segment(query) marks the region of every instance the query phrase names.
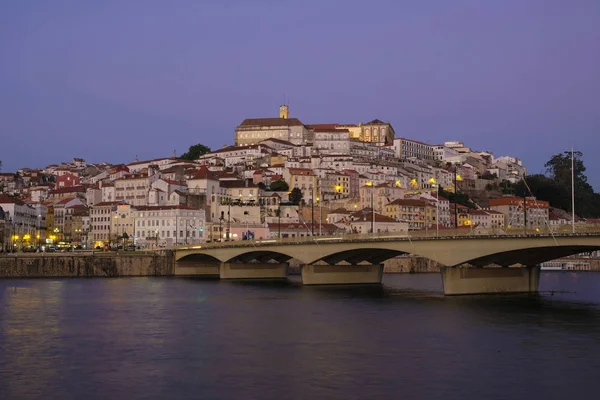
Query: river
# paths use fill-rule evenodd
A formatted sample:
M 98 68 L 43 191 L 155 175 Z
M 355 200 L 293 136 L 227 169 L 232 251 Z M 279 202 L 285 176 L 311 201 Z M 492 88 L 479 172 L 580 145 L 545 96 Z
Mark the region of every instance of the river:
M 176 278 L 52 279 L 0 280 L 0 399 L 282 399 L 575 399 L 596 398 L 600 371 L 600 273 L 572 272 L 543 272 L 540 285 L 541 296 L 489 296 L 443 297 L 439 274 L 385 275 L 382 288 L 350 287 L 303 287 L 295 283 L 231 282 Z

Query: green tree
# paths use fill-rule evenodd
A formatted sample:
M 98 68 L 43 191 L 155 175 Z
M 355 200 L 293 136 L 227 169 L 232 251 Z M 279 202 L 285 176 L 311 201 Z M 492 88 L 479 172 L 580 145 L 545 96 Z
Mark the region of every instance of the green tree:
M 446 191 L 440 187 L 439 191 L 439 195 L 449 200 L 449 202 L 465 206 L 469 208 L 475 208 L 475 205 L 466 193 L 460 192 L 455 193 L 448 191 Z
M 571 152 L 565 152 L 561 154 L 554 155 L 545 165 L 547 173 L 558 183 L 567 185 L 571 185 L 571 173 L 572 157 Z M 585 174 L 586 169 L 583 162 L 583 154 L 579 151 L 573 152 L 573 166 L 575 185 L 576 187 L 593 193 L 593 188 L 588 183 Z
M 292 204 L 297 205 L 300 203 L 303 197 L 302 192 L 299 188 L 295 187 L 297 188 L 292 189 L 292 190 L 289 196 L 289 199 Z
M 513 185 L 510 193 L 519 196 L 534 196 L 538 199 L 549 202 L 550 206 L 572 212 L 571 177 L 571 152 L 565 152 L 554 156 L 545 164 L 549 176 L 541 175 L 532 175 Z M 573 165 L 575 188 L 575 213 L 581 217 L 587 218 L 592 217 L 600 217 L 600 194 L 596 193 L 588 182 L 585 173 L 586 169 L 583 161 L 581 152 L 574 152 Z
M 279 180 L 271 182 L 270 186 L 270 190 L 273 191 L 288 191 L 289 189 L 289 185 L 283 180 Z
M 197 144 L 189 147 L 188 152 L 184 153 L 180 156 L 181 159 L 190 160 L 195 160 L 202 155 L 211 152 L 210 148 L 202 144 Z

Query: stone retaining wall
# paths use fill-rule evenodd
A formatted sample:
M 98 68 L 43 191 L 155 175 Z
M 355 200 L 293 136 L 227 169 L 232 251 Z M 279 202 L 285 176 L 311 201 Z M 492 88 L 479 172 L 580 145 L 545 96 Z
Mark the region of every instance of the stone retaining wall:
M 168 276 L 173 275 L 173 258 L 170 253 L 160 254 L 135 254 L 127 255 L 98 253 L 100 254 L 84 254 L 65 255 L 61 254 L 38 254 L 11 256 L 0 256 L 0 278 L 76 277 L 109 277 L 132 276 Z
M 429 259 L 421 257 L 410 256 L 408 257 L 399 257 L 390 259 L 384 262 L 384 273 L 425 273 L 440 272 L 440 268 L 442 265 Z

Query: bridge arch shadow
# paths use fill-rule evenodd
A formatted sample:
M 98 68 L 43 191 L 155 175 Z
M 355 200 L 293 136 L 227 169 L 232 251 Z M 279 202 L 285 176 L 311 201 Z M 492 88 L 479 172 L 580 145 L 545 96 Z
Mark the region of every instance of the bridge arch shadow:
M 506 266 L 518 264 L 533 266 L 544 262 L 582 253 L 600 250 L 600 246 L 575 246 L 562 246 L 534 247 L 497 253 L 488 255 L 464 262 L 479 267 L 481 267 L 492 264 Z
M 315 262 L 322 261 L 330 265 L 334 265 L 343 262 L 354 265 L 366 262 L 370 264 L 376 265 L 397 256 L 406 254 L 408 253 L 397 250 L 381 248 L 361 248 L 357 249 L 347 250 L 333 253 L 314 261 Z
M 310 261 L 309 264 L 323 262 L 330 265 L 333 265 L 344 262 L 353 265 L 365 262 L 376 265 L 386 260 L 406 253 L 401 251 L 377 248 L 361 248 L 357 249 L 349 250 L 335 252 Z M 251 262 L 266 263 L 273 262 L 282 263 L 287 262 L 292 259 L 297 258 L 294 254 L 288 254 L 280 252 L 265 250 L 265 251 L 256 250 L 240 254 L 224 262 L 240 262 L 247 263 Z
M 183 257 L 182 257 L 176 261 L 185 263 L 189 262 L 198 263 L 218 263 L 222 262 L 218 259 L 208 254 L 197 253 L 195 254 L 190 254 Z

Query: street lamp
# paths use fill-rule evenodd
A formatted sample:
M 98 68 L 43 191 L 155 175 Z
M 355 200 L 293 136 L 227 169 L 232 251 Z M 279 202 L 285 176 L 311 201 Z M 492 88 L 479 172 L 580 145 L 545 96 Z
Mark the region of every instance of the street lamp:
M 439 186 L 436 182 L 434 178 L 433 177 L 428 181 L 433 185 L 431 186 L 436 187 L 436 236 L 439 236 Z
M 375 230 L 374 232 L 375 226 L 375 219 L 374 200 L 374 188 L 373 183 L 372 181 L 368 181 L 367 183 L 366 181 L 366 186 L 371 187 L 371 206 L 372 212 L 371 231 L 374 236 Z
M 318 202 L 319 206 L 319 211 L 320 215 L 319 222 L 319 236 L 322 236 L 322 204 L 320 196 L 315 200 Z M 319 191 L 320 193 L 320 189 L 319 187 Z
M 280 241 L 281 237 L 281 199 L 282 198 L 278 197 L 278 219 L 278 238 Z
M 454 164 L 454 188 L 455 202 L 454 200 L 455 206 L 455 229 L 459 228 L 458 227 L 458 209 L 456 201 L 457 196 L 458 192 L 457 185 L 457 181 L 462 181 L 461 177 L 457 172 L 458 167 L 458 163 Z
M 37 223 L 37 232 L 36 236 L 37 240 L 37 245 L 39 251 L 40 245 L 41 225 L 41 219 L 42 215 L 40 214 L 38 214 Z
M 311 192 L 311 233 L 314 238 L 314 192 L 312 184 L 309 188 Z

